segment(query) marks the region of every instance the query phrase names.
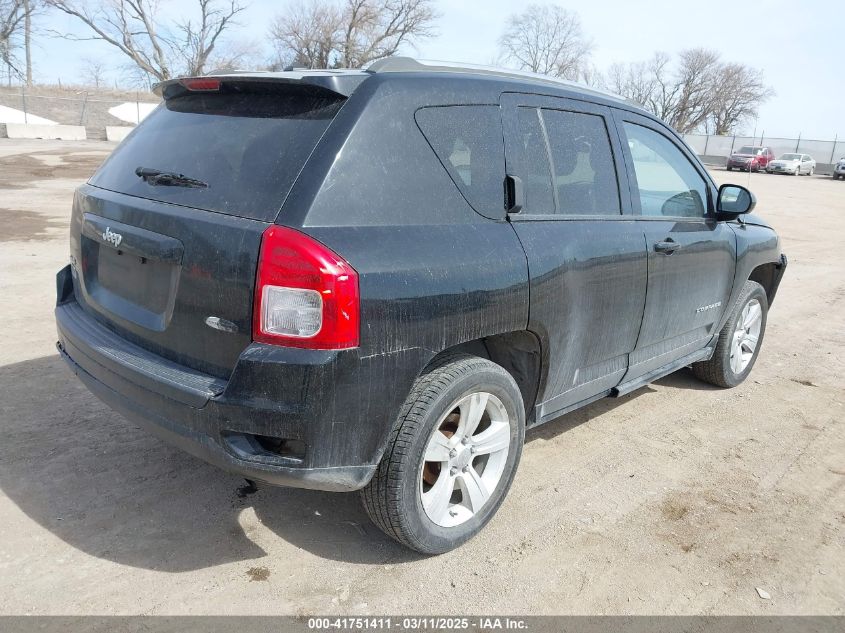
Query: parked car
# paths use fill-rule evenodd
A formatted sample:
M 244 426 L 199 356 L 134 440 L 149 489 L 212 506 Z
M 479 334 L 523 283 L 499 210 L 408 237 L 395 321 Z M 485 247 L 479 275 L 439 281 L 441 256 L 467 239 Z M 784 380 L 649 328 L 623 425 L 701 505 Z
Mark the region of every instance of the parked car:
M 806 154 L 792 153 L 788 153 L 780 155 L 776 160 L 770 161 L 766 169 L 767 173 L 785 173 L 798 176 L 802 174 L 812 176 L 816 167 L 816 162 L 813 158 Z
M 534 75 L 387 58 L 364 71 L 312 71 L 223 75 L 166 81 L 156 87 L 164 102 L 133 131 L 74 197 L 70 233 L 70 264 L 58 273 L 57 323 L 60 355 L 93 393 L 127 418 L 201 458 L 256 482 L 333 491 L 360 491 L 368 515 L 385 533 L 418 552 L 438 553 L 453 549 L 480 531 L 502 503 L 520 460 L 526 428 L 546 423 L 599 398 L 621 396 L 686 366 L 708 383 L 729 388 L 745 380 L 759 355 L 770 307 L 787 264 L 774 229 L 752 212 L 756 199 L 740 185 L 716 185 L 696 156 L 675 132 L 645 111 L 606 93 Z M 562 455 L 552 470 L 575 467 Z
M 834 166 L 832 175 L 834 179 L 842 178 L 845 179 L 845 157 L 842 157 Z
M 766 168 L 770 161 L 774 159 L 774 154 L 770 148 L 762 146 L 743 146 L 729 157 L 726 167 L 729 172 L 733 169 L 738 169 L 742 171 L 759 171 Z

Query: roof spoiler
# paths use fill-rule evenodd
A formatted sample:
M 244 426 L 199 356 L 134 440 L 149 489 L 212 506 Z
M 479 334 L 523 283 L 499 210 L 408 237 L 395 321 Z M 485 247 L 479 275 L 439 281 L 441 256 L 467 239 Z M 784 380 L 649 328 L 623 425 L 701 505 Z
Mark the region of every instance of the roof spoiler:
M 242 84 L 246 83 L 287 84 L 302 86 L 310 86 L 343 97 L 348 97 L 371 74 L 366 72 L 341 72 L 301 70 L 278 73 L 272 72 L 229 72 L 193 77 L 181 77 L 168 80 L 155 84 L 152 89 L 155 94 L 165 99 L 191 92 L 210 92 L 219 89 L 219 85 L 228 82 Z M 212 87 L 217 81 L 217 88 Z

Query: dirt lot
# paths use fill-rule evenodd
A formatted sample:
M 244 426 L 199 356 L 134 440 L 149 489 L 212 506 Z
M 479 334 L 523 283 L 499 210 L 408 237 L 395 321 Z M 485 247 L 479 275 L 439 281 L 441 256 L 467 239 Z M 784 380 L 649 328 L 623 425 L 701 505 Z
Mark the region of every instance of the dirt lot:
M 0 614 L 515 613 L 639 614 L 844 614 L 845 602 L 845 183 L 822 177 L 749 176 L 761 211 L 779 230 L 791 263 L 772 312 L 763 350 L 751 379 L 735 390 L 715 390 L 681 372 L 622 399 L 602 401 L 529 433 L 521 467 L 507 501 L 483 534 L 456 552 L 428 560 L 408 553 L 370 526 L 355 496 L 267 488 L 250 495 L 242 481 L 171 448 L 124 421 L 91 396 L 56 357 L 53 317 L 54 274 L 67 260 L 67 223 L 72 190 L 108 154 L 108 144 L 0 141 L 0 535 Z M 748 176 L 716 171 L 716 178 L 747 184 Z M 757 586 L 772 596 L 761 599 Z

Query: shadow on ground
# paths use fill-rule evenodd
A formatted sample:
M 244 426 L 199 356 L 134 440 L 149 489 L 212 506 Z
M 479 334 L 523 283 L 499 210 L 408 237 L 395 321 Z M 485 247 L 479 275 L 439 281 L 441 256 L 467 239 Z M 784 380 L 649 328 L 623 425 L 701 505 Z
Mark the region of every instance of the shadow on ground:
M 71 374 L 56 355 L 0 367 L 0 489 L 29 517 L 67 543 L 90 555 L 139 568 L 178 572 L 261 558 L 267 553 L 249 537 L 258 529 L 257 521 L 284 540 L 319 557 L 354 563 L 392 563 L 413 560 L 419 557 L 390 540 L 369 522 L 355 494 L 341 494 L 268 487 L 252 492 L 242 480 L 171 447 L 135 427 L 94 398 Z M 637 396 L 633 394 L 619 399 L 605 399 L 528 433 L 528 440 L 554 437 Z

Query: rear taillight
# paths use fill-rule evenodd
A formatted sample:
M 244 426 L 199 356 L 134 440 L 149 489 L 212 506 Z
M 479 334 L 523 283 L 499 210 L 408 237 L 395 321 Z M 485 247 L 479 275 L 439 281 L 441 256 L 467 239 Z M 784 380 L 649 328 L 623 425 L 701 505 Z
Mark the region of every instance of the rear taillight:
M 296 230 L 273 225 L 264 232 L 260 251 L 255 292 L 253 323 L 253 341 L 279 345 L 315 349 L 340 349 L 357 347 L 359 343 L 359 303 L 358 275 L 351 265 L 318 241 Z

